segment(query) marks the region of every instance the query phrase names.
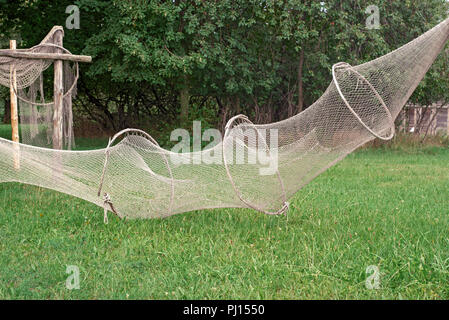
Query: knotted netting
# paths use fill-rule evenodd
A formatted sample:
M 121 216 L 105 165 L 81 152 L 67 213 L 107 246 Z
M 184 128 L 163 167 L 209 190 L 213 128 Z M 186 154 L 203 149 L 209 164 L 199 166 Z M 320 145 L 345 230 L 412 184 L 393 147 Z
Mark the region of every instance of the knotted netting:
M 333 80 L 320 99 L 304 111 L 284 121 L 262 125 L 254 125 L 245 116 L 236 116 L 229 120 L 222 141 L 214 146 L 203 151 L 179 153 L 163 149 L 146 133 L 140 130 L 128 129 L 116 134 L 105 149 L 88 151 L 60 151 L 19 144 L 0 138 L 0 182 L 15 181 L 49 188 L 87 200 L 114 212 L 121 217 L 136 218 L 163 217 L 178 213 L 200 209 L 231 207 L 253 208 L 268 214 L 281 214 L 288 208 L 288 199 L 315 177 L 342 159 L 358 147 L 375 138 L 388 139 L 394 135 L 394 120 L 449 39 L 449 20 L 446 20 L 415 40 L 396 50 L 375 60 L 356 66 L 338 62 L 332 69 Z M 20 168 L 14 168 L 14 157 L 19 152 Z
M 53 124 L 54 104 L 52 99 L 46 99 L 44 88 L 44 72 L 52 65 L 53 61 L 46 59 L 35 59 L 19 58 L 0 55 L 0 85 L 14 88 L 18 99 L 20 124 L 20 134 L 22 143 L 29 145 L 44 147 L 52 147 Z M 67 149 L 71 149 L 74 145 L 72 99 L 76 96 L 76 85 L 79 71 L 77 62 L 63 61 L 63 68 L 64 78 L 63 89 L 64 93 L 63 98 L 62 118 L 63 132 L 63 144 Z M 28 49 L 16 50 L 23 53 L 71 53 L 66 49 L 57 44 L 55 33 L 58 31 L 63 32 L 63 28 L 56 27 L 37 45 Z M 51 87 L 51 96 L 53 93 L 53 87 Z

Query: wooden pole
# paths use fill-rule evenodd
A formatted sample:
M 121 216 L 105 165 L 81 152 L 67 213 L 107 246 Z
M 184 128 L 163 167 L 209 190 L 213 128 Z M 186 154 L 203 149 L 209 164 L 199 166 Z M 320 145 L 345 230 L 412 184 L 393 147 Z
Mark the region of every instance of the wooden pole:
M 17 87 L 16 70 L 13 64 L 10 69 L 11 75 L 10 95 L 11 113 L 12 140 L 14 142 L 19 143 L 18 108 L 18 102 L 16 93 L 17 91 Z M 14 144 L 14 169 L 20 169 L 20 148 L 18 144 Z M 16 40 L 10 40 L 10 49 L 15 50 L 16 48 Z
M 54 103 L 53 126 L 53 149 L 61 150 L 63 145 L 63 85 L 63 60 L 54 60 Z M 63 47 L 63 30 L 57 30 L 54 35 L 55 44 Z

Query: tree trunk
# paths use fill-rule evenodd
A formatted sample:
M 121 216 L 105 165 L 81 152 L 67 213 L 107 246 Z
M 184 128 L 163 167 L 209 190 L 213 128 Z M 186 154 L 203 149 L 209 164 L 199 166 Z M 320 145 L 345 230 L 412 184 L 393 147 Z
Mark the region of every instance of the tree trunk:
M 236 114 L 240 114 L 241 112 L 240 98 L 238 97 L 236 97 L 235 100 L 235 106 Z
M 439 112 L 439 108 L 435 108 L 437 109 L 431 109 L 431 113 L 429 116 L 429 121 L 424 135 L 421 141 L 421 143 L 425 143 L 424 142 L 427 137 L 429 133 L 429 130 L 433 124 L 434 121 L 437 121 L 438 114 Z M 435 134 L 435 132 L 432 132 L 432 134 Z
M 8 99 L 6 100 L 5 101 L 4 114 L 3 119 L 3 123 L 6 124 L 10 124 L 11 122 L 11 115 L 10 104 L 10 100 Z
M 119 128 L 121 130 L 126 128 L 126 118 L 124 105 L 120 102 L 117 107 L 118 118 Z
M 293 93 L 294 92 L 290 91 L 287 96 L 287 101 L 288 105 L 287 116 L 289 118 L 293 116 L 294 114 L 294 108 Z
M 297 113 L 299 113 L 303 111 L 304 104 L 303 85 L 303 75 L 304 55 L 304 51 L 305 50 L 301 49 L 298 67 L 298 98 Z
M 187 122 L 188 118 L 189 104 L 190 97 L 189 92 L 189 90 L 187 86 L 186 86 L 180 90 L 180 104 L 181 108 L 180 117 L 181 122 L 183 123 Z

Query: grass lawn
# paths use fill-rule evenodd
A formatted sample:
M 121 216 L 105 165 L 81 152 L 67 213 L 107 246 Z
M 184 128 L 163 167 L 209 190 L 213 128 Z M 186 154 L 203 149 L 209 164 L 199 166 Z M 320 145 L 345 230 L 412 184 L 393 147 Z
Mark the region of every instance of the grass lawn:
M 103 224 L 103 209 L 79 199 L 40 188 L 12 183 L 0 184 L 0 299 L 34 298 L 67 299 L 75 298 L 100 299 L 104 298 L 155 299 L 366 299 L 422 299 L 449 298 L 449 149 L 434 147 L 404 151 L 377 149 L 363 149 L 349 156 L 343 161 L 320 176 L 292 198 L 288 217 L 271 217 L 250 210 L 236 209 L 207 210 L 180 214 L 165 219 L 121 221 L 110 215 L 109 225 Z M 66 265 L 77 265 L 80 270 L 80 290 L 67 290 L 66 284 Z M 380 271 L 380 289 L 374 290 L 366 289 L 367 266 L 376 265 Z M 82 139 L 80 148 L 105 146 L 107 140 L 91 142 Z M 0 126 L 0 135 L 6 136 L 7 128 Z

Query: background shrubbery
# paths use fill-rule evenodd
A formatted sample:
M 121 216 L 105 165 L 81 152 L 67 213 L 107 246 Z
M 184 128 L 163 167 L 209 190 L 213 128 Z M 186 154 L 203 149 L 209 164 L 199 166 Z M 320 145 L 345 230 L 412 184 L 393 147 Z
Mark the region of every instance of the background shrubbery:
M 97 135 L 114 132 L 125 127 L 138 127 L 150 131 L 156 136 L 171 128 L 183 125 L 188 120 L 202 120 L 205 126 L 221 128 L 233 114 L 245 113 L 255 122 L 270 122 L 286 118 L 310 106 L 323 92 L 331 80 L 330 67 L 338 61 L 346 61 L 354 65 L 380 56 L 415 38 L 447 16 L 449 3 L 444 0 L 405 1 L 401 0 L 306 1 L 294 0 L 275 1 L 231 0 L 212 1 L 208 0 L 173 1 L 87 0 L 27 1 L 23 0 L 9 1 L 1 0 L 0 35 L 3 47 L 7 46 L 6 40 L 12 37 L 19 39 L 18 47 L 25 48 L 39 43 L 53 25 L 65 25 L 67 5 L 76 4 L 80 10 L 80 29 L 65 29 L 64 45 L 74 53 L 93 55 L 93 64 L 82 64 L 78 98 L 75 102 L 76 130 L 77 135 Z M 449 99 L 448 58 L 447 50 L 434 65 L 411 100 L 424 105 Z M 380 29 L 367 30 L 365 22 L 369 14 L 364 12 L 369 5 L 377 5 L 380 10 Z M 7 91 L 0 91 L 0 100 L 8 96 Z

